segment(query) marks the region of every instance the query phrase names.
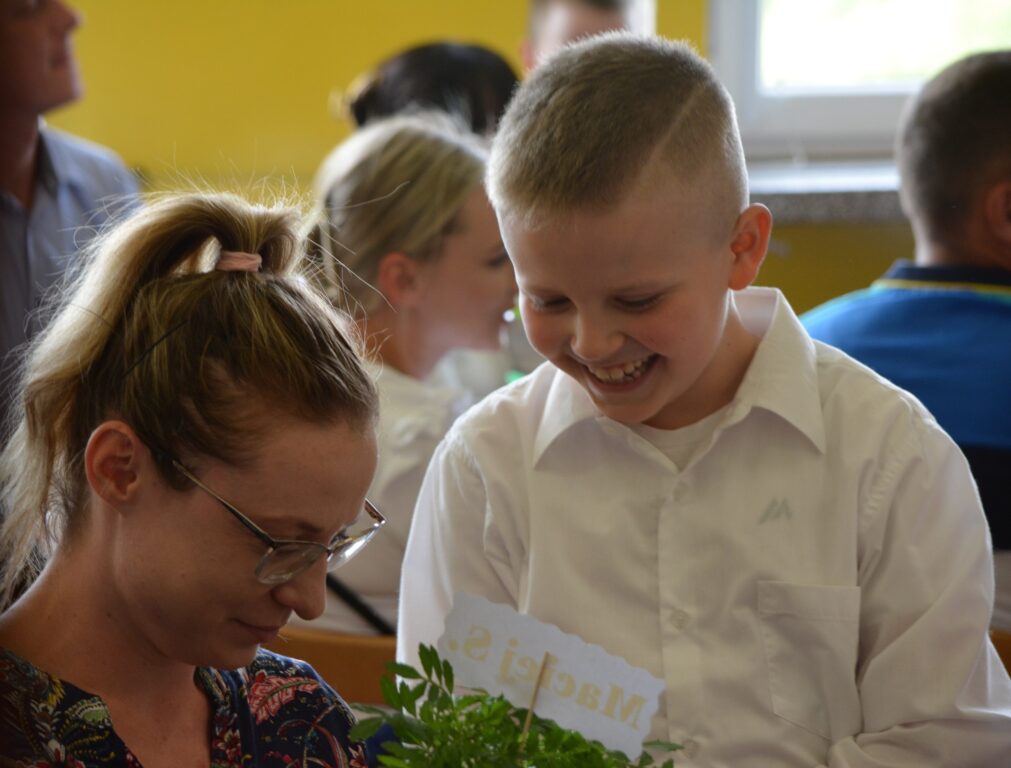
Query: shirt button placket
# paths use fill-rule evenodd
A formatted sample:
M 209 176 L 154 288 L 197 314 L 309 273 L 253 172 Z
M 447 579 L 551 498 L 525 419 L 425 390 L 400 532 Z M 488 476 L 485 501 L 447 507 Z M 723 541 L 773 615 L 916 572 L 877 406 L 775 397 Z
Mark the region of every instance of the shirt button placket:
M 685 690 L 695 690 L 701 685 L 699 653 L 686 629 L 691 627 L 692 613 L 693 576 L 684 564 L 688 562 L 695 538 L 690 520 L 682 504 L 691 485 L 682 477 L 677 477 L 668 488 L 665 501 L 661 506 L 658 536 L 660 589 L 659 619 L 661 623 L 662 664 L 668 688 L 666 692 L 667 738 L 681 744 L 678 734 L 695 727 L 698 713 L 693 710 L 684 694 Z

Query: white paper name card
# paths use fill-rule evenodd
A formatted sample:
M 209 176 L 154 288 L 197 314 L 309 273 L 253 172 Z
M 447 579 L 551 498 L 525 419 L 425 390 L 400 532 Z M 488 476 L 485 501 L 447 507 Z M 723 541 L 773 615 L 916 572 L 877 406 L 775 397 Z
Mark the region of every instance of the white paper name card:
M 445 633 L 438 643 L 439 653 L 453 665 L 457 683 L 468 688 L 481 688 L 493 694 L 502 694 L 514 705 L 525 708 L 529 706 L 545 653 L 551 654 L 543 675 L 534 712 L 540 716 L 551 719 L 634 759 L 641 753 L 664 683 L 647 672 L 555 626 L 477 596 L 457 592 L 452 610 L 446 619 Z

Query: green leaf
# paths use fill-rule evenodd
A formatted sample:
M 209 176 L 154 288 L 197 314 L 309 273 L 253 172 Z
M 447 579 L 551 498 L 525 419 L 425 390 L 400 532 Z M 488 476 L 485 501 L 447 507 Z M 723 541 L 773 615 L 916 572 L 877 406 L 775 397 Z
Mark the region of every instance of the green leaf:
M 643 743 L 643 747 L 651 749 L 656 749 L 668 751 L 677 751 L 683 749 L 681 745 L 673 742 L 661 740 L 654 740 Z
M 450 662 L 442 660 L 443 677 L 446 689 L 450 692 L 452 692 L 454 687 L 454 673 Z
M 607 750 L 602 744 L 534 715 L 524 743 L 522 731 L 526 710 L 514 706 L 502 696 L 492 696 L 483 691 L 469 691 L 459 696 L 454 695 L 455 676 L 451 664 L 440 658 L 435 647 L 423 645 L 418 650 L 424 673 L 406 664 L 391 663 L 387 668 L 400 679 L 397 683 L 385 677 L 380 680 L 384 698 L 393 710 L 373 707 L 362 708 L 372 716 L 355 727 L 370 735 L 376 732 L 380 722 L 389 724 L 400 741 L 382 745 L 388 753 L 379 757 L 379 764 L 393 768 L 562 768 L 652 768 L 655 760 L 646 752 L 634 763 L 620 752 Z M 681 748 L 672 742 L 655 741 L 646 746 L 669 750 Z M 663 768 L 670 768 L 672 761 L 668 760 Z
M 391 678 L 384 676 L 379 681 L 382 694 L 384 699 L 389 706 L 397 709 L 401 709 L 401 702 L 397 687 Z
M 410 764 L 399 758 L 386 754 L 379 756 L 378 761 L 380 765 L 387 766 L 391 768 L 413 768 Z
M 377 732 L 384 722 L 383 718 L 379 717 L 371 717 L 359 720 L 352 728 L 350 732 L 350 738 L 355 741 L 363 741 L 371 737 Z
M 402 759 L 408 759 L 416 752 L 403 744 L 398 742 L 391 742 L 391 743 L 383 745 L 384 749 L 389 753 L 394 755 Z
M 406 664 L 393 661 L 388 661 L 384 664 L 388 670 L 397 677 L 410 680 L 418 680 L 422 679 L 423 675 L 413 667 Z
M 419 658 L 421 662 L 425 677 L 431 679 L 438 655 L 432 646 L 421 644 L 419 647 Z
M 416 704 L 424 692 L 425 688 L 421 685 L 416 685 L 411 688 L 403 695 L 404 703 L 404 709 L 414 715 L 416 715 Z

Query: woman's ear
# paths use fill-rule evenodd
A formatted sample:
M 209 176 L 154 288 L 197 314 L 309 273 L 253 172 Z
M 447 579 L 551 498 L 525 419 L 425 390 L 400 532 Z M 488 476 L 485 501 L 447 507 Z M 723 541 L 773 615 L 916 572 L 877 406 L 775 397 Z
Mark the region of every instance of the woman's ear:
M 729 287 L 734 290 L 741 290 L 751 285 L 758 273 L 767 251 L 772 227 L 772 215 L 768 208 L 760 204 L 752 204 L 741 213 L 736 223 L 730 249 L 733 255 L 733 260 L 730 275 Z
M 376 286 L 391 305 L 396 309 L 412 305 L 420 293 L 419 288 L 420 264 L 405 254 L 398 252 L 393 252 L 382 257 L 379 263 Z
M 112 507 L 131 501 L 135 498 L 140 478 L 140 466 L 144 456 L 150 458 L 150 453 L 131 427 L 123 422 L 114 420 L 101 423 L 92 433 L 85 449 L 85 470 L 90 489 Z

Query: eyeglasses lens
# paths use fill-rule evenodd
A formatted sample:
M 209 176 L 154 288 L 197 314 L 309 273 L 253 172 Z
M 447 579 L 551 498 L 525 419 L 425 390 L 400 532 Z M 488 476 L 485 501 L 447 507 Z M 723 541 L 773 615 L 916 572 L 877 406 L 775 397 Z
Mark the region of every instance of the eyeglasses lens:
M 344 564 L 355 556 L 371 541 L 378 529 L 374 528 L 364 533 L 358 538 L 352 540 L 342 547 L 334 551 L 327 565 L 327 570 L 332 571 Z
M 327 548 L 322 545 L 303 543 L 284 543 L 277 546 L 262 559 L 256 570 L 256 576 L 261 583 L 271 585 L 281 584 L 293 578 L 314 564 L 319 557 L 327 553 Z M 327 571 L 332 571 L 344 564 L 355 556 L 372 540 L 384 521 L 380 521 L 377 525 L 356 535 L 351 535 L 336 545 L 327 562 Z
M 256 574 L 258 579 L 264 584 L 278 584 L 289 580 L 311 566 L 326 550 L 321 546 L 311 546 L 300 544 L 282 544 L 273 550 L 261 561 Z

